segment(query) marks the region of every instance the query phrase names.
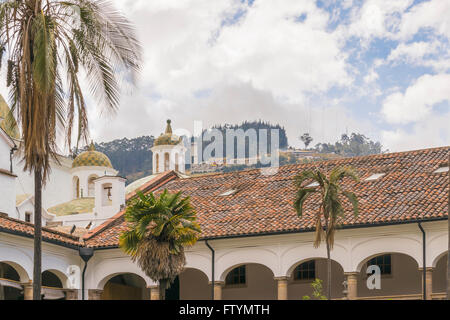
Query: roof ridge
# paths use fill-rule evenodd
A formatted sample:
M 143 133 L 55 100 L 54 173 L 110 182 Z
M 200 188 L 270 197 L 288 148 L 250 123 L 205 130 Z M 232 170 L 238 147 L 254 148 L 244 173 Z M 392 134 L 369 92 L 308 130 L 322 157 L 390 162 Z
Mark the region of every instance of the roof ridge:
M 314 164 L 328 164 L 335 163 L 340 161 L 357 160 L 362 160 L 368 158 L 375 158 L 380 157 L 393 156 L 397 157 L 405 154 L 418 153 L 426 151 L 432 151 L 449 149 L 450 151 L 450 146 L 446 146 L 442 147 L 428 148 L 423 149 L 397 152 L 376 154 L 360 156 L 349 157 L 345 157 L 337 159 L 322 160 L 303 163 L 289 164 L 277 167 L 279 169 L 283 168 L 296 167 L 300 167 L 309 165 Z M 203 175 L 193 177 L 183 178 L 181 180 L 187 179 L 191 180 L 204 178 L 207 177 L 213 177 L 222 175 L 225 176 L 233 175 L 243 173 L 247 173 L 255 171 L 259 171 L 270 168 L 272 167 L 264 167 L 260 168 L 251 168 L 237 171 L 229 172 L 218 172 L 213 174 Z
M 41 227 L 41 230 L 47 232 L 55 234 L 72 239 L 72 240 L 79 241 L 79 237 L 71 235 L 70 234 L 54 230 L 50 228 L 46 227 Z M 6 215 L 6 216 L 1 215 L 0 218 L 3 219 L 9 220 L 9 221 L 17 223 L 31 227 L 34 229 L 35 225 L 32 223 L 27 222 L 10 217 Z

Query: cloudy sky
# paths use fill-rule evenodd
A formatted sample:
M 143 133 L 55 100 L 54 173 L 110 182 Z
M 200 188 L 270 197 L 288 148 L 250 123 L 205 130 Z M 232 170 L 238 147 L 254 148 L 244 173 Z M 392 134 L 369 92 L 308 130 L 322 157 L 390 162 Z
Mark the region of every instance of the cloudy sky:
M 136 25 L 138 36 L 144 46 L 144 62 L 138 88 L 123 93 L 120 112 L 115 117 L 100 118 L 92 100 L 90 104 L 91 134 L 96 141 L 108 141 L 112 139 L 162 133 L 166 119 L 172 119 L 174 128 L 193 130 L 194 120 L 202 120 L 205 126 L 261 119 L 280 124 L 286 128 L 290 145 L 301 146 L 298 136 L 309 131 L 316 142 L 333 142 L 344 132 L 359 132 L 379 141 L 392 152 L 445 145 L 450 145 L 450 0 L 445 0 L 343 0 L 281 0 L 114 0 L 118 8 Z

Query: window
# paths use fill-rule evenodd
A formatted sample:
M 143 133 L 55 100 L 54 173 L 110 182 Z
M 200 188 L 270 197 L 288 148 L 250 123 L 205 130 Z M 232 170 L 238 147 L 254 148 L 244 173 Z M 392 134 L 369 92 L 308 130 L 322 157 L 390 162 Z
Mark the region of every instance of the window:
M 375 265 L 379 266 L 381 270 L 381 274 L 384 275 L 390 275 L 392 270 L 391 257 L 390 253 L 389 255 L 384 255 L 373 258 L 368 262 L 368 266 Z
M 246 267 L 245 265 L 236 268 L 229 272 L 226 278 L 225 284 L 228 285 L 234 285 L 245 284 L 246 282 Z
M 236 193 L 238 191 L 234 189 L 231 189 L 219 195 L 222 196 L 230 196 Z
M 30 223 L 31 223 L 31 213 L 27 212 L 25 214 L 25 222 Z
M 436 173 L 444 173 L 449 172 L 449 168 L 448 166 L 444 166 L 442 167 L 441 167 L 435 171 L 433 172 Z
M 170 157 L 169 153 L 165 153 L 164 156 L 164 171 L 166 171 L 170 170 Z
M 316 261 L 312 260 L 301 264 L 295 268 L 294 273 L 294 280 L 315 280 L 316 277 L 315 272 L 315 262 Z
M 385 176 L 385 173 L 377 173 L 379 174 L 374 174 L 369 177 L 364 180 L 366 181 L 373 181 L 377 180 L 382 177 Z

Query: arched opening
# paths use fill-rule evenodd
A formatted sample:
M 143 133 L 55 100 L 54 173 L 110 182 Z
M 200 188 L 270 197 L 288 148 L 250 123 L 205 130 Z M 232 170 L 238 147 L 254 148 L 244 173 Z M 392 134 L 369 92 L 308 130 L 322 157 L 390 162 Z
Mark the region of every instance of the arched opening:
M 358 284 L 357 294 L 359 298 L 371 298 L 376 297 L 380 299 L 398 298 L 406 299 L 409 297 L 412 299 L 419 299 L 422 292 L 422 276 L 418 264 L 415 259 L 405 254 L 397 253 L 383 253 L 367 258 L 363 263 L 357 280 Z M 378 266 L 381 273 L 380 282 L 380 290 L 369 285 L 368 281 L 374 285 L 373 277 L 369 279 L 373 274 L 367 274 L 368 266 Z
M 79 199 L 80 197 L 80 182 L 78 177 L 76 176 L 74 177 L 73 178 L 73 198 L 75 199 Z
M 432 274 L 432 286 L 433 298 L 439 299 L 441 297 L 436 297 L 439 296 L 444 297 L 446 292 L 447 286 L 446 278 L 447 268 L 447 264 L 448 254 L 443 254 L 438 260 Z
M 175 155 L 175 171 L 179 172 L 177 171 L 179 171 L 179 155 L 177 152 Z
M 88 197 L 95 197 L 95 179 L 99 178 L 98 177 L 97 175 L 90 175 L 88 179 Z
M 22 285 L 20 283 L 20 274 L 16 271 L 14 267 L 7 263 L 0 262 L 0 300 L 23 300 L 24 298 Z
M 43 300 L 66 300 L 66 293 L 62 290 L 64 286 L 63 287 L 63 282 L 58 275 L 51 271 L 46 270 L 42 274 L 42 292 Z
M 155 159 L 155 163 L 156 161 L 155 165 L 156 171 L 155 173 L 159 173 L 159 167 L 160 159 L 159 154 L 156 154 Z
M 114 276 L 106 282 L 101 297 L 102 300 L 150 300 L 150 291 L 147 287 L 145 280 L 139 276 L 135 274 L 129 273 L 125 273 Z
M 208 279 L 207 275 L 201 271 L 197 269 L 187 268 L 179 276 L 179 280 L 180 290 L 179 288 L 180 296 L 180 300 L 207 300 L 211 299 L 211 286 Z
M 222 291 L 222 300 L 277 300 L 277 285 L 272 271 L 266 266 L 259 264 L 252 263 L 233 267 L 229 270 L 225 278 L 225 284 Z
M 111 183 L 107 183 L 102 185 L 102 206 L 104 207 L 108 206 L 112 206 L 112 185 Z
M 165 153 L 164 156 L 164 171 L 166 171 L 170 170 L 170 155 L 169 153 Z
M 322 280 L 322 295 L 327 296 L 328 280 L 327 272 L 328 260 L 323 258 L 319 258 L 300 262 L 293 266 L 288 283 L 288 299 L 293 300 L 301 300 L 306 296 L 307 296 L 314 300 L 313 293 L 312 283 L 317 279 Z M 339 299 L 344 297 L 343 290 L 344 290 L 343 283 L 345 279 L 342 266 L 337 261 L 331 260 L 331 299 Z

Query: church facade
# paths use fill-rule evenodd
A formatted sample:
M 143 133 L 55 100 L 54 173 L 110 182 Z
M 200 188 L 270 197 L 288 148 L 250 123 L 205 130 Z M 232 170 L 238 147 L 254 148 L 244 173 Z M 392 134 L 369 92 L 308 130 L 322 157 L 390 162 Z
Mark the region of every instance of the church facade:
M 292 205 L 295 193 L 293 178 L 303 170 L 317 168 L 328 172 L 336 166 L 353 166 L 360 176 L 360 183 L 344 182 L 344 186 L 359 196 L 360 214 L 354 217 L 349 206 L 337 232 L 332 257 L 332 299 L 441 299 L 445 297 L 448 241 L 448 167 L 449 147 L 344 159 L 279 167 L 271 175 L 258 169 L 193 177 L 185 174 L 185 148 L 173 133 L 169 121 L 165 132 L 157 139 L 153 148 L 154 174 L 127 186 L 106 156 L 96 151 L 93 147 L 73 160 L 63 157 L 52 166 L 52 172 L 43 192 L 43 299 L 159 299 L 157 283 L 147 277 L 118 246 L 119 235 L 127 227 L 124 218 L 125 207 L 136 195 L 136 191 L 160 193 L 165 189 L 191 197 L 202 231 L 200 240 L 186 252 L 187 265 L 166 294 L 171 299 L 285 299 L 300 300 L 312 294 L 311 283 L 316 279 L 326 280 L 326 251 L 324 245 L 314 249 L 314 223 L 312 217 L 317 208 L 317 198 L 306 204 L 306 214 L 299 219 Z M 21 170 L 19 141 L 0 127 L 0 299 L 30 299 L 32 291 L 33 261 L 33 184 L 30 174 Z M 378 265 L 380 272 L 380 287 L 370 287 L 368 267 Z

